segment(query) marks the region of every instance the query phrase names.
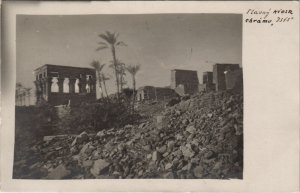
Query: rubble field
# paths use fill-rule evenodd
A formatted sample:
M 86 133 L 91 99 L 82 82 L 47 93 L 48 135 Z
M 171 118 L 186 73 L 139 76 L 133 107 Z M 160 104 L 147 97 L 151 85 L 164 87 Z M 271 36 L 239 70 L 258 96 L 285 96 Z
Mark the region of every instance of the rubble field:
M 46 136 L 42 139 L 25 146 L 15 152 L 14 169 L 13 177 L 17 179 L 121 179 L 143 178 L 147 179 L 151 178 L 182 179 L 243 179 L 243 94 L 239 92 L 224 91 L 220 92 L 203 93 L 183 99 L 173 106 L 164 108 L 160 113 L 155 112 L 154 116 L 145 116 L 138 124 L 126 126 L 122 128 L 110 128 L 94 133 L 83 132 L 75 135 Z M 149 104 L 149 108 L 154 104 Z

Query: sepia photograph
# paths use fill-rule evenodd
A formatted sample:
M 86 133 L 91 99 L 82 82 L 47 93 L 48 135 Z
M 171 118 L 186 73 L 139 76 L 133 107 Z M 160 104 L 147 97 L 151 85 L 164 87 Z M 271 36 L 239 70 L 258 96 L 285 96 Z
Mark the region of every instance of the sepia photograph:
M 163 179 L 215 179 L 222 180 L 235 179 L 242 180 L 244 168 L 244 152 L 243 123 L 244 117 L 242 47 L 242 14 L 208 14 L 192 13 L 188 14 L 170 13 L 168 14 L 106 14 L 84 15 L 24 15 L 20 14 L 16 16 L 16 76 L 15 99 L 15 128 L 13 174 L 13 179 Z

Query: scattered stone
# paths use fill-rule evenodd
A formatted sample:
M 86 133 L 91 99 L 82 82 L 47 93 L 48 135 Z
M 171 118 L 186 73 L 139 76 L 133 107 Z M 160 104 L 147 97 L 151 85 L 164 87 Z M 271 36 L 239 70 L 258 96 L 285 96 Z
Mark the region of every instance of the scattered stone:
M 206 93 L 193 96 L 186 100 L 167 108 L 163 112 L 153 111 L 152 117 L 145 116 L 140 124 L 127 125 L 120 128 L 103 129 L 96 134 L 88 134 L 84 132 L 77 136 L 73 135 L 65 135 L 60 137 L 46 136 L 38 143 L 33 143 L 24 152 L 25 156 L 20 155 L 14 164 L 17 177 L 23 170 L 27 173 L 24 178 L 33 178 L 37 175 L 41 178 L 58 179 L 70 178 L 74 179 L 93 178 L 105 179 L 112 178 L 226 178 L 240 178 L 243 170 L 243 136 L 242 96 L 237 94 L 233 97 L 228 91 L 217 93 Z
M 151 159 L 152 158 L 152 154 L 147 154 L 146 158 L 149 159 Z
M 184 137 L 180 134 L 178 134 L 175 136 L 176 140 L 182 140 L 183 138 Z
M 172 168 L 173 164 L 171 163 L 167 163 L 165 167 L 165 170 L 168 170 Z
M 152 160 L 155 161 L 159 161 L 161 159 L 161 155 L 158 151 L 154 151 L 152 155 Z
M 205 174 L 204 173 L 205 171 L 203 167 L 202 166 L 198 166 L 194 168 L 193 171 L 194 176 L 198 178 L 202 178 Z
M 182 122 L 182 124 L 187 125 L 189 121 L 187 120 L 189 119 L 184 119 Z
M 141 129 L 143 129 L 146 124 L 145 122 L 143 123 L 141 123 L 138 128 Z
M 193 126 L 188 126 L 186 129 L 186 131 L 192 134 L 196 132 L 196 128 Z
M 90 170 L 91 174 L 92 174 L 96 177 L 106 172 L 107 169 L 108 171 L 108 167 L 110 164 L 104 160 L 102 159 L 97 160 L 95 161 L 93 166 Z
M 164 154 L 167 150 L 167 146 L 165 145 L 162 146 L 157 149 L 157 150 L 159 153 Z
M 206 159 L 210 159 L 214 156 L 214 152 L 213 151 L 210 151 L 206 152 L 204 156 Z
M 173 141 L 168 141 L 167 144 L 168 149 L 171 150 L 172 150 L 175 144 L 176 143 L 172 140 Z
M 43 141 L 49 141 L 53 140 L 56 136 L 44 136 L 43 139 Z
M 148 152 L 149 151 L 151 150 L 151 145 L 148 144 L 148 145 L 143 146 L 143 149 Z
M 83 167 L 91 167 L 93 164 L 93 160 L 86 160 L 82 162 Z
M 184 156 L 189 158 L 194 156 L 194 153 L 192 149 L 186 146 L 180 146 L 180 151 L 181 149 L 182 153 Z
M 169 152 L 165 152 L 163 155 L 163 157 L 167 157 L 169 154 Z
M 95 135 L 99 137 L 104 137 L 105 136 L 105 132 L 106 131 L 102 130 L 100 131 Z
M 77 138 L 80 144 L 81 143 L 87 141 L 89 138 L 87 132 L 85 132 L 85 131 L 81 133 Z

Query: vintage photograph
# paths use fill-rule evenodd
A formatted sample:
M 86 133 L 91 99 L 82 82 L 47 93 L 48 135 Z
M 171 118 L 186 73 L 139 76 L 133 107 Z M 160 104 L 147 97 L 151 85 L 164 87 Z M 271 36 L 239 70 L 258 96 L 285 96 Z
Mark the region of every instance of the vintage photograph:
M 193 14 L 118 14 L 84 15 L 16 15 L 16 73 L 15 104 L 15 133 L 13 179 L 204 179 L 243 179 L 244 160 L 243 111 L 242 18 L 242 14 Z

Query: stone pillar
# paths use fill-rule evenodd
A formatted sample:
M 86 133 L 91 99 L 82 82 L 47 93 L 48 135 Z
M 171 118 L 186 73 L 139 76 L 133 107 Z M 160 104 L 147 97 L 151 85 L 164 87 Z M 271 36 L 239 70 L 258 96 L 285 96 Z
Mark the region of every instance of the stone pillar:
M 36 103 L 39 103 L 41 101 L 42 95 L 42 84 L 40 80 L 35 80 L 37 81 L 34 81 L 36 89 Z M 22 99 L 22 94 L 21 96 L 21 101 Z
M 70 92 L 68 93 L 75 93 L 75 86 L 76 78 L 69 78 L 69 90 Z
M 84 74 L 80 79 L 80 93 L 86 93 L 86 86 L 87 82 L 86 77 Z
M 52 77 L 47 77 L 46 80 L 46 97 L 47 101 L 49 101 L 49 97 L 51 93 L 52 79 Z
M 42 80 L 43 90 L 43 94 L 44 98 L 47 98 L 47 79 L 46 78 Z
M 38 92 L 39 88 L 38 87 L 38 80 L 34 81 L 34 82 L 36 93 L 36 103 L 38 103 L 39 99 Z
M 59 93 L 63 93 L 63 88 L 64 78 L 60 77 L 59 76 L 58 81 Z

